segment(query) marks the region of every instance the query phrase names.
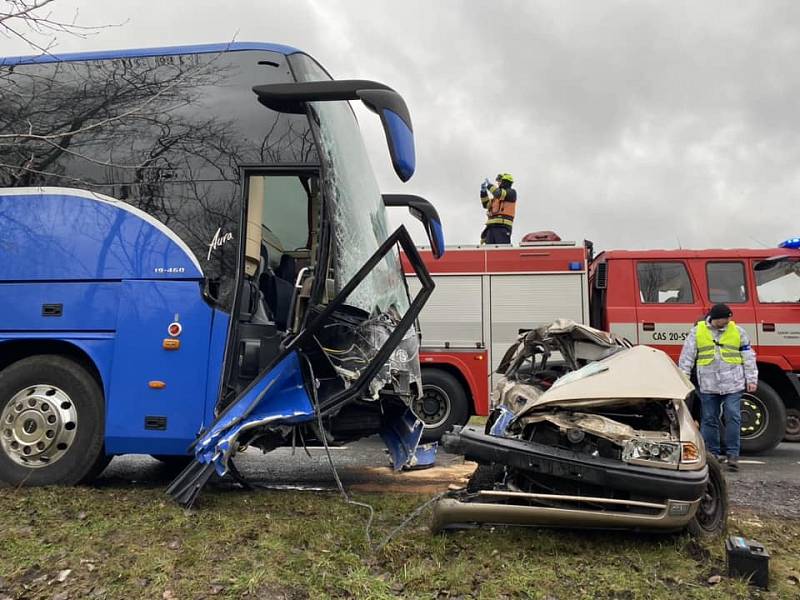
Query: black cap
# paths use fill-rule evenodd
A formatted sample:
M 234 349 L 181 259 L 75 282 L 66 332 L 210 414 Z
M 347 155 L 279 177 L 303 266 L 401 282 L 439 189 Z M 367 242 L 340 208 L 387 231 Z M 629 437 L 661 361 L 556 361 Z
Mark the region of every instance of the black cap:
M 709 318 L 713 320 L 716 319 L 723 319 L 732 317 L 732 312 L 730 308 L 725 304 L 719 303 L 712 307 L 709 313 Z

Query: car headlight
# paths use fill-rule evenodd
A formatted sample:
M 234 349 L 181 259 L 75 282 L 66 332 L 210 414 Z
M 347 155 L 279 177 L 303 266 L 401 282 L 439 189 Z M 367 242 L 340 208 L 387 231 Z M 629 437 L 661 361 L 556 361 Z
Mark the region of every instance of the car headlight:
M 687 464 L 698 463 L 700 460 L 700 453 L 698 447 L 694 443 L 690 442 L 681 442 L 681 463 L 689 463 Z
M 622 459 L 627 462 L 636 460 L 639 461 L 648 461 L 663 464 L 679 464 L 681 456 L 681 446 L 676 442 L 663 442 L 646 440 L 634 438 L 625 443 L 623 447 Z

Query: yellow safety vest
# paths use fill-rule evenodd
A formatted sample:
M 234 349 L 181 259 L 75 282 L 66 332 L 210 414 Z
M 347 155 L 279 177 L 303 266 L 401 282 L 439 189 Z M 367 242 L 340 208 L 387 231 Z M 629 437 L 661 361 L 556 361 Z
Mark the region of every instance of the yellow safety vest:
M 728 325 L 716 343 L 714 339 L 712 333 L 705 320 L 696 322 L 696 333 L 697 355 L 696 362 L 698 366 L 707 366 L 713 363 L 715 359 L 715 348 L 718 344 L 720 351 L 720 356 L 724 362 L 731 364 L 744 364 L 740 349 L 741 345 L 741 336 L 739 330 L 734 321 L 729 321 Z

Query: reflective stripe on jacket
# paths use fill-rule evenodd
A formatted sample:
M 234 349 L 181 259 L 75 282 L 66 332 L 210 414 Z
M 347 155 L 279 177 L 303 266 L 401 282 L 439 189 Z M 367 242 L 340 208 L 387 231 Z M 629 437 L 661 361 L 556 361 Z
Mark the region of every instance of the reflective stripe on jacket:
M 486 225 L 504 225 L 508 227 L 512 227 L 515 215 L 516 205 L 516 191 L 511 188 L 503 188 L 493 185 L 488 188 L 488 193 L 481 193 L 481 201 L 484 208 L 487 209 L 487 218 Z
M 735 322 L 731 320 L 725 330 L 719 337 L 718 341 L 714 339 L 711 331 L 705 321 L 698 321 L 696 325 L 697 351 L 696 361 L 698 366 L 707 366 L 714 362 L 718 348 L 720 357 L 726 363 L 739 365 L 743 364 L 741 352 L 741 336 Z

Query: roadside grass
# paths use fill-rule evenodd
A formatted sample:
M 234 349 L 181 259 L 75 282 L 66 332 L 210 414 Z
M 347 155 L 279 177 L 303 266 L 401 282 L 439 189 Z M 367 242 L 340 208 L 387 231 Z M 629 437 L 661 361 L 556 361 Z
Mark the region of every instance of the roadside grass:
M 687 537 L 536 529 L 484 528 L 434 536 L 428 530 L 426 513 L 379 551 L 371 550 L 365 539 L 366 510 L 343 503 L 339 496 L 325 492 L 206 490 L 196 510 L 184 511 L 167 500 L 161 488 L 130 486 L 0 490 L 0 599 L 155 598 L 165 600 L 191 598 L 425 598 L 468 597 L 491 598 L 800 598 L 799 522 L 739 512 L 731 518 L 731 531 L 764 542 L 771 554 L 771 591 L 760 592 L 740 581 L 724 578 L 713 586 L 708 579 L 725 571 L 723 541 L 698 544 Z M 373 547 L 428 497 L 410 494 L 360 494 L 355 497 L 374 506 Z

